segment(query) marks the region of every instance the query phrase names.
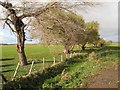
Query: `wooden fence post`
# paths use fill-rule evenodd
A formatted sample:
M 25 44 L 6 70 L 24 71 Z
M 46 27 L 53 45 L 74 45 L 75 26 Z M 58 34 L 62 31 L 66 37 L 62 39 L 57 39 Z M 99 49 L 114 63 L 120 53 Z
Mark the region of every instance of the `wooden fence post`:
M 53 57 L 53 65 L 55 65 L 55 57 Z
M 70 59 L 72 56 L 72 54 L 70 54 Z
M 18 62 L 15 72 L 13 76 L 13 78 L 15 78 L 19 67 L 20 65 L 20 63 Z
M 73 56 L 75 56 L 75 52 L 74 51 Z
M 77 45 L 78 50 L 79 49 L 79 45 Z
M 43 58 L 43 70 L 44 70 L 45 58 Z
M 28 74 L 30 74 L 31 73 L 34 62 L 33 60 L 32 63 Z
M 77 53 L 75 53 L 75 56 L 77 56 Z
M 61 63 L 63 60 L 63 56 L 61 54 Z

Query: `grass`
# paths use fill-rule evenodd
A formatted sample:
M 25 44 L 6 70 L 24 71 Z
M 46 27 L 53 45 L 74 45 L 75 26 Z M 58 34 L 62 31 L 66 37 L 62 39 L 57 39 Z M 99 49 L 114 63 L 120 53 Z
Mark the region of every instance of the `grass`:
M 63 47 L 58 45 L 59 46 L 55 45 L 57 46 L 52 46 L 52 45 L 48 47 L 47 46 L 37 45 L 26 45 L 25 47 L 25 51 L 28 59 L 37 59 L 38 60 L 43 58 L 43 57 L 47 59 L 49 59 L 53 57 L 54 56 L 58 56 L 58 52 L 59 54 L 63 49 Z M 8 58 L 13 57 L 17 59 L 18 59 L 18 57 L 16 49 L 16 45 L 4 45 L 6 46 L 2 46 L 2 56 L 3 58 L 7 58 L 8 56 Z
M 27 56 L 28 62 L 30 62 L 31 63 L 34 59 L 35 63 L 33 67 L 33 70 L 31 71 L 41 70 L 43 69 L 42 60 L 44 56 L 45 60 L 45 68 L 50 67 L 48 66 L 52 65 L 53 61 L 53 56 L 56 57 L 56 61 L 60 61 L 60 56 L 63 49 L 63 47 L 59 45 L 54 46 L 52 45 L 48 47 L 47 46 L 37 45 L 26 45 L 25 47 L 25 51 Z M 7 77 L 7 79 L 11 79 L 13 75 L 18 62 L 18 55 L 16 49 L 16 45 L 5 45 L 3 46 L 2 47 L 2 57 L 0 57 L 1 58 L 16 58 L 13 60 L 7 60 L 2 62 L 2 65 L 9 65 L 5 67 L 2 67 L 2 71 L 4 72 L 5 77 Z M 30 65 L 28 65 L 26 66 L 20 67 L 17 74 L 17 77 L 19 77 L 23 75 L 27 75 L 29 71 L 30 67 Z M 52 61 L 50 62 L 47 61 Z M 64 56 L 63 58 L 65 58 Z
M 86 79 L 89 77 L 92 77 L 93 75 L 93 77 L 99 73 L 101 69 L 102 68 L 106 67 L 110 67 L 114 64 L 112 63 L 118 63 L 119 58 L 118 57 L 118 49 L 117 51 L 113 50 L 111 54 L 111 51 L 105 54 L 100 55 L 102 56 L 97 56 L 91 61 L 89 61 L 89 57 L 87 57 L 83 59 L 74 58 L 72 59 L 79 61 L 75 63 L 74 63 L 68 67 L 64 69 L 66 70 L 64 75 L 61 76 L 61 74 L 57 75 L 56 77 L 52 78 L 49 79 L 44 82 L 44 88 L 59 88 L 57 87 L 62 88 L 78 88 L 78 87 L 82 88 L 86 87 L 86 85 L 90 82 Z M 61 78 L 65 76 L 66 73 L 67 75 L 67 79 L 65 78 L 66 79 L 62 78 L 64 79 Z M 107 49 L 104 49 L 109 47 L 104 47 L 102 51 L 105 50 Z M 98 53 L 102 52 L 100 50 L 100 52 L 96 51 Z M 99 59 L 99 63 L 98 61 Z M 119 53 L 120 55 L 120 52 Z M 68 78 L 69 77 L 71 78 Z
M 78 57 L 74 57 L 71 63 L 68 67 L 65 68 L 65 74 L 68 76 L 64 77 L 66 75 L 63 75 L 63 79 L 60 73 L 56 76 L 52 78 L 45 80 L 43 87 L 48 88 L 53 88 L 60 87 L 64 88 L 73 87 L 84 87 L 88 82 L 86 81 L 87 77 L 88 77 L 95 74 L 100 68 L 100 67 L 104 66 L 108 64 L 112 64 L 110 63 L 115 62 L 118 60 L 118 50 L 120 50 L 120 48 L 117 43 L 113 43 L 113 44 L 105 46 L 101 48 L 97 47 L 97 48 L 90 49 L 90 47 L 87 47 L 85 51 L 81 51 L 80 55 Z M 61 53 L 63 50 L 63 46 L 59 45 L 52 45 L 48 47 L 47 46 L 37 45 L 26 45 L 25 51 L 29 62 L 30 62 L 30 64 L 33 59 L 35 61 L 35 65 L 33 66 L 33 70 L 31 71 L 38 71 L 38 70 L 42 71 L 42 59 L 44 56 L 46 61 L 45 66 L 46 68 L 53 64 L 53 56 L 57 57 L 56 58 L 56 60 L 60 61 L 60 55 L 63 53 Z M 5 72 L 4 75 L 10 80 L 13 75 L 13 74 L 18 62 L 18 56 L 16 50 L 16 46 L 14 45 L 4 45 L 6 46 L 2 46 L 2 58 L 15 58 L 15 60 L 11 60 L 3 61 L 2 64 L 4 65 L 9 64 L 9 65 L 2 68 L 2 71 L 5 71 L 10 70 L 12 71 Z M 25 75 L 27 75 L 29 71 L 30 67 L 30 65 L 25 66 L 21 67 L 20 67 L 18 71 L 17 76 L 18 77 Z M 91 61 L 90 62 L 88 57 L 90 52 L 94 52 L 97 54 L 101 53 L 99 55 L 94 58 L 95 59 Z M 95 63 L 98 62 L 95 60 L 100 60 L 100 62 L 99 63 Z M 84 56 L 84 58 L 81 58 L 81 56 Z M 77 60 L 79 62 L 73 62 Z M 111 53 L 111 52 L 115 52 L 116 53 Z M 64 59 L 65 61 L 65 57 L 64 55 Z M 86 56 L 87 54 L 87 58 Z M 75 49 L 76 51 L 76 48 Z

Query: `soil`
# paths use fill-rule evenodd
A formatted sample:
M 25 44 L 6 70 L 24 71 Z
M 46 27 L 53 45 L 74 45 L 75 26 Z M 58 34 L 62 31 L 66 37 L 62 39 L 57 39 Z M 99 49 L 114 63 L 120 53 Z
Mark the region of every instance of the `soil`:
M 89 82 L 87 86 L 87 88 L 118 88 L 118 65 L 115 63 L 113 63 L 112 66 L 102 68 L 100 72 L 97 76 L 94 76 L 94 78 L 89 78 L 89 80 L 88 78 Z

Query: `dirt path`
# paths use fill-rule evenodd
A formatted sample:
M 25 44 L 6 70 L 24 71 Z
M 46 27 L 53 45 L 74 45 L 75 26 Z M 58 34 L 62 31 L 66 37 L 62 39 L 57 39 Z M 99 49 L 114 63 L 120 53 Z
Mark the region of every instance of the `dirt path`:
M 100 71 L 100 74 L 99 74 L 93 78 L 89 79 L 90 81 L 90 82 L 87 86 L 87 88 L 118 88 L 118 83 L 117 85 L 118 79 L 118 67 L 117 66 L 119 65 L 115 64 L 114 64 L 110 67 L 104 68 Z

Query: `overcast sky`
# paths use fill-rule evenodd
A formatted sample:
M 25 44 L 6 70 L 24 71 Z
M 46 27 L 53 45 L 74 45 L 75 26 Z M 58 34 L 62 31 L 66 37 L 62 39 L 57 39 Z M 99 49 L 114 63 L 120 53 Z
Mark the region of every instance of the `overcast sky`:
M 101 3 L 101 5 L 96 7 L 97 8 L 92 8 L 88 11 L 85 13 L 81 13 L 80 11 L 81 16 L 82 14 L 83 16 L 84 17 L 86 21 L 90 21 L 94 20 L 99 22 L 100 23 L 100 27 L 99 32 L 100 32 L 100 36 L 107 40 L 111 40 L 115 42 L 119 41 L 118 40 L 118 3 L 116 2 L 103 2 L 105 3 Z
M 102 5 L 96 7 L 90 8 L 86 11 L 88 12 L 79 11 L 78 9 L 77 13 L 81 15 L 82 15 L 86 22 L 91 21 L 98 21 L 100 23 L 100 27 L 99 32 L 100 32 L 100 36 L 106 40 L 111 40 L 115 42 L 119 41 L 118 40 L 118 4 L 117 0 L 115 1 L 117 2 L 102 2 Z M 7 26 L 4 30 L 1 25 L 0 27 L 0 43 L 16 43 L 16 39 L 15 35 L 11 32 L 10 31 L 8 27 Z M 34 43 L 37 41 L 29 42 L 31 41 L 27 41 L 27 43 Z M 103 0 L 99 0 L 101 1 Z

